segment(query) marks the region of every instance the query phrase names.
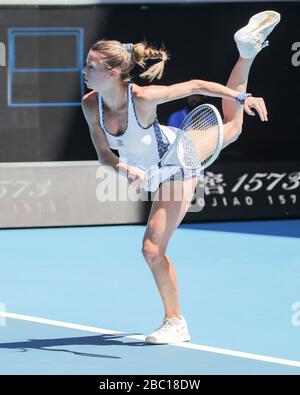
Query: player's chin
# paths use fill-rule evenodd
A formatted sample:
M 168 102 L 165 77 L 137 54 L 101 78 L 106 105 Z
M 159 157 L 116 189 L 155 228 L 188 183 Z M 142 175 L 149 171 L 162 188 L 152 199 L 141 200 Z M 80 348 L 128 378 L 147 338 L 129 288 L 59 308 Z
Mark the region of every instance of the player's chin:
M 90 89 L 94 89 L 90 82 L 85 81 L 86 88 Z

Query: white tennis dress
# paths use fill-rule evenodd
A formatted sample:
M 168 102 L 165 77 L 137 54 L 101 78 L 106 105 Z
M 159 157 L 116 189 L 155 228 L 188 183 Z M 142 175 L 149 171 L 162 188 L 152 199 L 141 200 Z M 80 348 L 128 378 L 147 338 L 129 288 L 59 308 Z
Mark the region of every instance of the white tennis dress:
M 99 115 L 100 125 L 104 131 L 110 148 L 118 151 L 120 160 L 130 165 L 144 169 L 146 169 L 158 163 L 175 139 L 179 129 L 172 127 L 160 125 L 157 119 L 147 128 L 142 127 L 137 119 L 132 92 L 132 84 L 128 83 L 128 121 L 126 129 L 117 136 L 109 132 L 105 125 L 102 97 L 98 95 Z M 193 170 L 180 169 L 177 173 L 166 179 L 170 180 L 185 179 L 195 177 L 197 172 Z M 154 190 L 151 186 L 145 190 Z

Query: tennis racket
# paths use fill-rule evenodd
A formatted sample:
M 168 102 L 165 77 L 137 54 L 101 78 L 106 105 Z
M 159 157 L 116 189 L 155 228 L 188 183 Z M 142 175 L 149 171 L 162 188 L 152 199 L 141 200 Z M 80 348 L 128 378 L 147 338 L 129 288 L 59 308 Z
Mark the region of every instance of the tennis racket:
M 223 140 L 223 123 L 219 111 L 213 105 L 207 104 L 202 104 L 194 109 L 186 116 L 181 125 L 175 140 L 168 151 L 164 155 L 157 164 L 145 171 L 145 176 L 148 181 L 148 190 L 155 190 L 160 182 L 174 174 L 181 168 L 186 169 L 190 169 L 203 170 L 212 164 L 217 158 L 222 148 Z

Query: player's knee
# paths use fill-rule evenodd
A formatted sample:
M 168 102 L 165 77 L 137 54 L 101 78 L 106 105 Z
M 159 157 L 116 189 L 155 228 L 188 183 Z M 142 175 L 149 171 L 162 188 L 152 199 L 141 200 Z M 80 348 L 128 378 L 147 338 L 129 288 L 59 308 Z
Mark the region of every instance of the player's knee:
M 162 259 L 162 253 L 159 246 L 148 239 L 145 239 L 143 243 L 142 249 L 142 253 L 146 261 L 150 267 L 151 268 L 152 268 L 161 263 Z
M 242 128 L 243 124 L 241 120 L 236 120 L 230 124 L 229 132 L 231 140 L 233 141 L 237 140 L 242 132 Z
M 242 125 L 240 125 L 236 127 L 234 134 L 234 139 L 237 140 L 241 134 L 242 132 Z

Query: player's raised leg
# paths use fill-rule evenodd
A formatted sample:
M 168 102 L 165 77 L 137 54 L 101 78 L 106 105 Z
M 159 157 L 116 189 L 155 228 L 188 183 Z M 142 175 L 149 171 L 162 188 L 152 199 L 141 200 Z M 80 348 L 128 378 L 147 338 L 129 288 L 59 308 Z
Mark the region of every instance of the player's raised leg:
M 251 67 L 256 55 L 270 43 L 266 39 L 266 38 L 280 21 L 280 14 L 274 11 L 265 11 L 251 17 L 247 25 L 236 32 L 234 36 L 240 56 L 233 69 L 227 82 L 227 86 L 232 89 L 241 92 L 246 92 L 248 79 Z M 229 100 L 223 99 L 222 103 L 224 118 L 224 147 L 233 141 L 237 139 L 242 130 L 243 118 L 244 109 L 239 103 Z

